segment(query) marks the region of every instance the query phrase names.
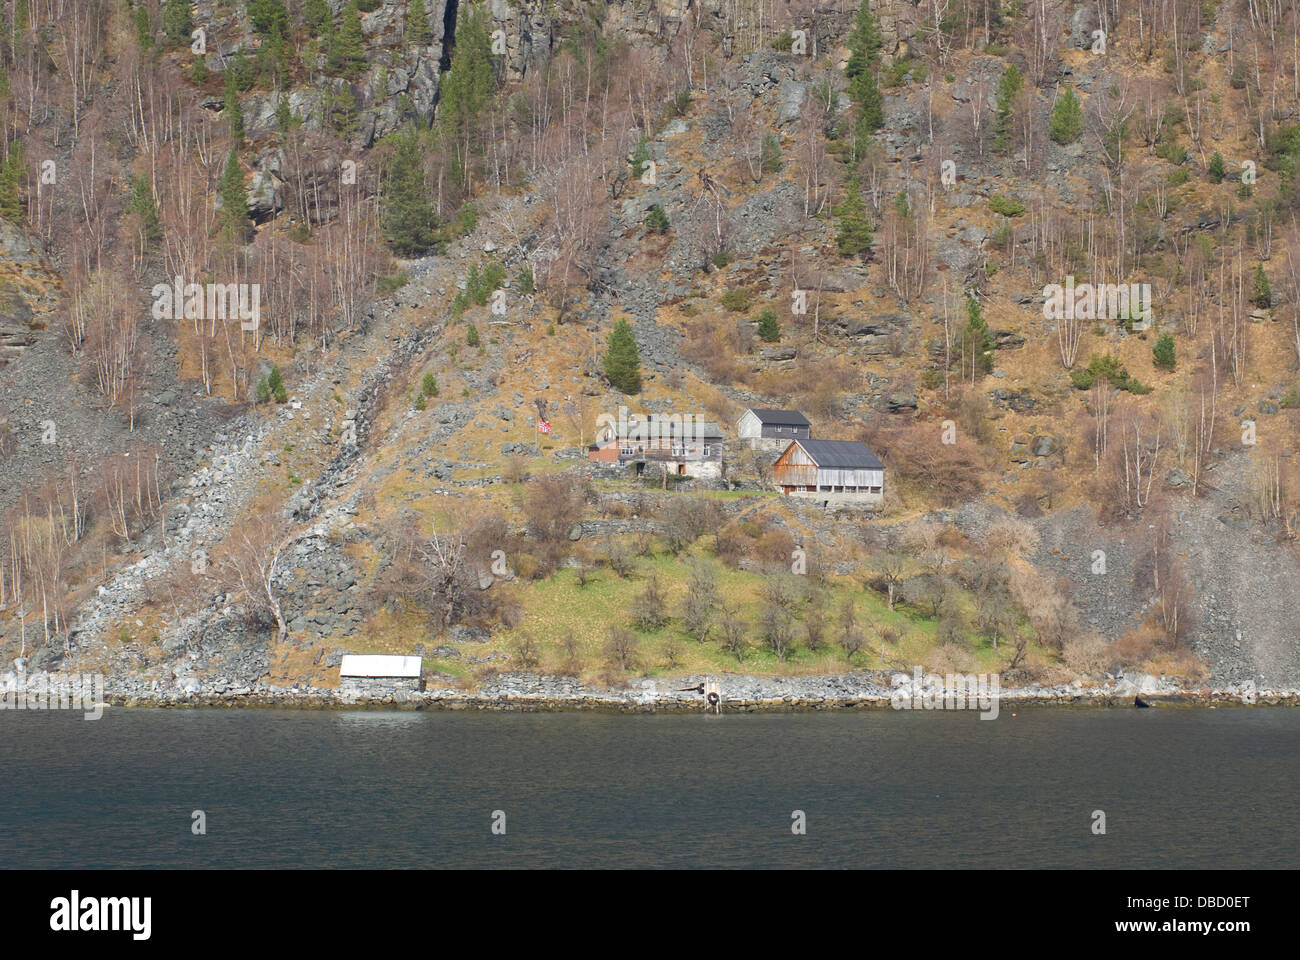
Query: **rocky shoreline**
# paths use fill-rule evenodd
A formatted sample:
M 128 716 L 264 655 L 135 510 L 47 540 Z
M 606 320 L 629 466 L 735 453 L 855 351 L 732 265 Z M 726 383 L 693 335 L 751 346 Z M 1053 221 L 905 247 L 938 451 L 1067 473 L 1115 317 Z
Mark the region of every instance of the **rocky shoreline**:
M 888 708 L 900 695 L 921 697 L 920 687 L 912 691 L 913 678 L 898 671 L 862 671 L 847 674 L 780 678 L 731 675 L 633 679 L 623 688 L 596 687 L 571 678 L 525 673 L 501 673 L 472 690 L 446 685 L 446 678 L 428 679 L 423 690 L 413 692 L 373 690 L 365 694 L 347 693 L 335 688 L 233 683 L 220 678 L 189 678 L 177 683 L 122 677 L 106 677 L 104 699 L 109 706 L 182 707 L 295 707 L 325 709 L 357 709 L 376 708 L 522 711 L 592 711 L 638 713 L 711 711 L 704 695 L 695 688 L 712 678 L 720 682 L 720 712 L 793 711 Z M 999 707 L 1040 704 L 1132 708 L 1137 697 L 1154 705 L 1300 705 L 1300 688 L 1258 689 L 1248 683 L 1217 687 L 1195 686 L 1145 673 L 1053 685 L 1033 685 L 994 690 Z M 909 698 L 910 709 L 941 709 Z M 973 689 L 967 709 L 986 709 L 976 705 Z

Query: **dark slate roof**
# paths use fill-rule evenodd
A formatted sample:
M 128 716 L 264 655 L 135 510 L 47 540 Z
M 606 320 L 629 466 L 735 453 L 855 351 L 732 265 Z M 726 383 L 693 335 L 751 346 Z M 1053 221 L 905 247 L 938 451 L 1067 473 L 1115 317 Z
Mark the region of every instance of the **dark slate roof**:
M 821 469 L 859 469 L 884 470 L 883 464 L 871 450 L 860 442 L 829 440 L 795 440 Z
M 751 412 L 758 418 L 761 423 L 778 425 L 801 426 L 810 426 L 810 422 L 801 412 L 794 410 L 784 410 L 751 408 Z

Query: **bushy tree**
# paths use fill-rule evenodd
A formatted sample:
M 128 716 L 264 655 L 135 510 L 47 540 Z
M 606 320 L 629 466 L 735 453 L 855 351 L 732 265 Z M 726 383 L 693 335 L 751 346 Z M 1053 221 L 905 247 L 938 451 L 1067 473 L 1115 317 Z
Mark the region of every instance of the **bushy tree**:
M 780 340 L 781 330 L 776 312 L 770 307 L 766 307 L 760 314 L 757 329 L 759 337 L 766 342 L 774 342 Z
M 641 378 L 639 353 L 631 326 L 625 319 L 620 319 L 615 325 L 608 338 L 607 343 L 608 348 L 603 361 L 603 370 L 611 385 L 625 394 L 635 394 L 641 390 Z

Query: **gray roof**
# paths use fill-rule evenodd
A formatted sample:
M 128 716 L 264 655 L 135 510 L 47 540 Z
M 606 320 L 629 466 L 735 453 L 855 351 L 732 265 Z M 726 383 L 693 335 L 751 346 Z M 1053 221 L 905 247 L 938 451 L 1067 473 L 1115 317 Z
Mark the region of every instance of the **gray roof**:
M 763 423 L 781 425 L 804 426 L 810 426 L 810 422 L 803 414 L 796 410 L 784 410 L 760 408 L 751 408 L 751 412 Z
M 818 467 L 828 469 L 859 469 L 884 470 L 883 464 L 875 454 L 864 444 L 855 441 L 817 440 L 806 439 L 794 441 L 803 448 Z
M 684 422 L 681 416 L 675 417 L 650 414 L 648 415 L 636 415 L 628 420 L 628 436 L 622 439 L 645 440 L 652 437 L 660 439 L 723 439 L 724 435 L 717 422 L 696 419 Z

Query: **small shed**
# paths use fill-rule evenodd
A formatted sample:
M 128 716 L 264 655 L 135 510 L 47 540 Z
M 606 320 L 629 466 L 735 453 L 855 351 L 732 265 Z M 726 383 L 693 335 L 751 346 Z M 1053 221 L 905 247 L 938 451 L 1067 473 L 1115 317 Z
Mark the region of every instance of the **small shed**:
M 878 506 L 883 503 L 884 468 L 882 462 L 870 449 L 860 442 L 829 440 L 794 440 L 777 460 L 773 468 L 773 482 L 783 494 L 819 501 L 826 507 L 851 506 Z
M 390 696 L 396 693 L 415 693 L 421 689 L 422 658 L 413 656 L 368 655 L 343 655 L 340 667 L 341 692 L 364 696 Z
M 811 424 L 809 420 L 797 410 L 782 410 L 762 408 L 746 409 L 737 422 L 737 433 L 742 443 L 753 450 L 767 450 L 774 453 L 784 450 L 793 439 L 810 439 Z

